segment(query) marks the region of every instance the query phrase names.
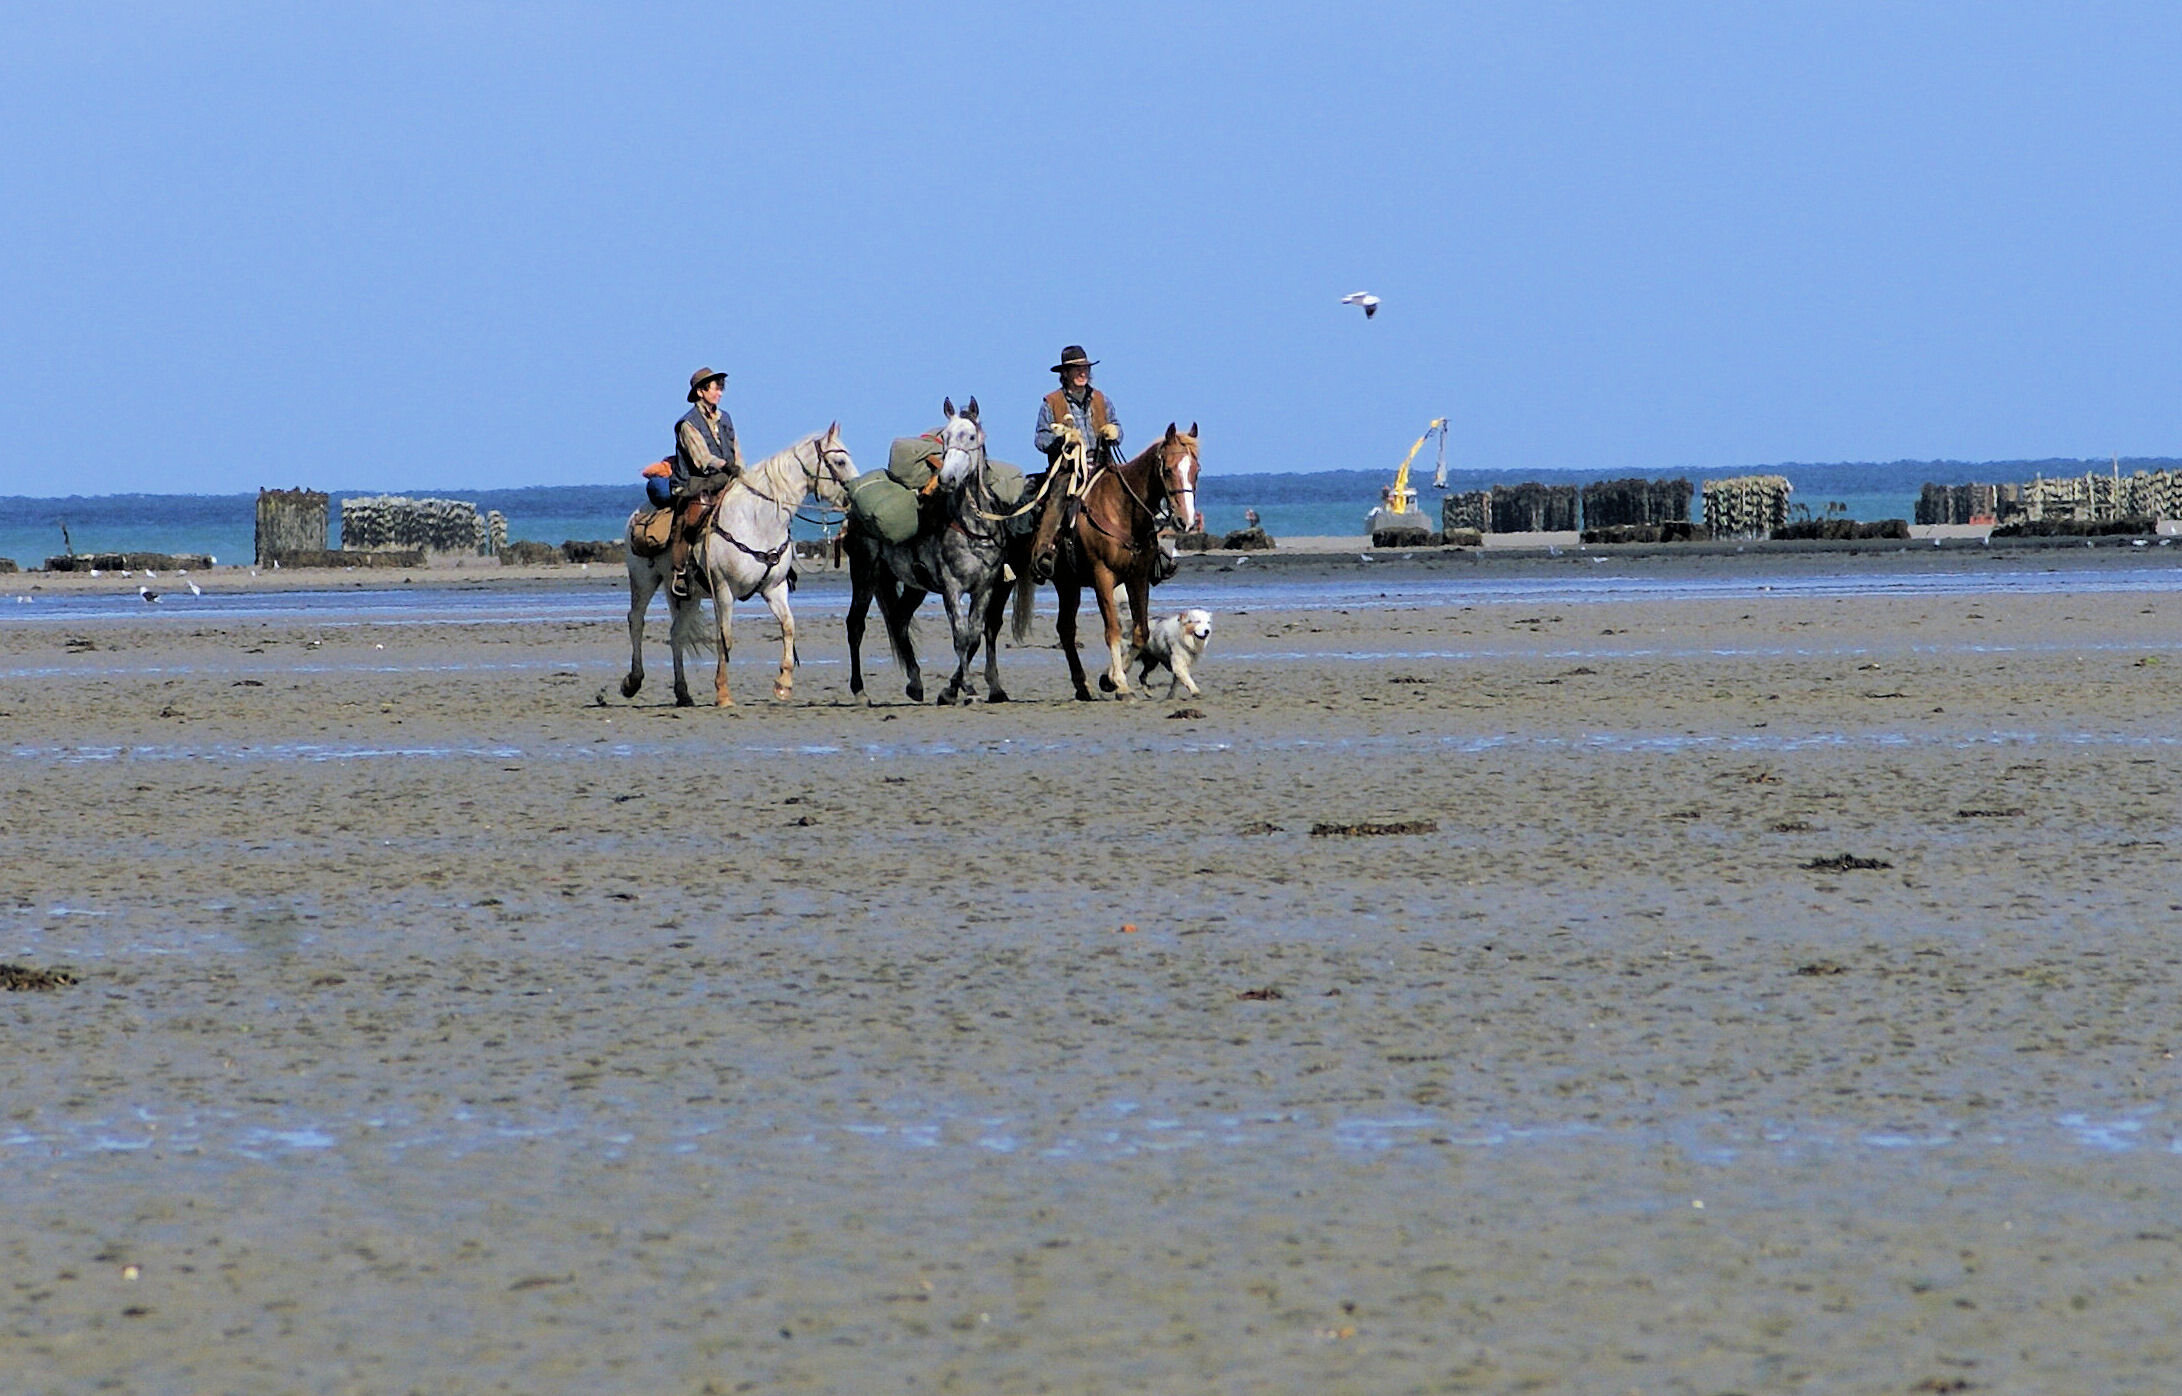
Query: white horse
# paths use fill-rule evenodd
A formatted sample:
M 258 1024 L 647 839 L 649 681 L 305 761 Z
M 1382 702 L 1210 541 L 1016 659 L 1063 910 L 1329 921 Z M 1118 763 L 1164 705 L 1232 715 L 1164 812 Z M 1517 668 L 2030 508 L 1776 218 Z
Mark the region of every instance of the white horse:
M 725 491 L 693 553 L 693 583 L 688 598 L 669 597 L 676 705 L 693 706 L 684 668 L 683 647 L 716 645 L 715 705 L 734 706 L 728 687 L 733 602 L 761 593 L 782 631 L 782 655 L 773 695 L 780 701 L 791 697 L 796 654 L 794 622 L 788 599 L 793 553 L 789 521 L 810 494 L 836 509 L 846 506 L 845 483 L 859 472 L 839 438 L 838 423 L 752 466 Z M 632 660 L 620 689 L 624 697 L 634 697 L 643 684 L 642 642 L 645 614 L 653 594 L 670 580 L 670 553 L 642 558 L 634 547 L 636 515 L 632 514 L 625 539 L 631 596 L 629 619 Z M 702 627 L 701 593 L 713 597 L 717 633 L 708 635 Z

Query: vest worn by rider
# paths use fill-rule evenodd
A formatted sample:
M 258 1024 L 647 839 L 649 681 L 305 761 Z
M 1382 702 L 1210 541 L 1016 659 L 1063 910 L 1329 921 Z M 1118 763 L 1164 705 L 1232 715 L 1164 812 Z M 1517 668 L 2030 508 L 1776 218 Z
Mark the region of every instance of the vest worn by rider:
M 1105 394 L 1094 387 L 1089 393 L 1088 408 L 1089 431 L 1086 435 L 1089 459 L 1096 461 L 1101 436 L 1110 419 L 1108 402 Z M 1075 421 L 1081 427 L 1078 408 L 1069 399 L 1065 389 L 1056 389 L 1044 399 L 1049 419 L 1054 422 Z M 1051 454 L 1057 457 L 1057 446 Z
M 724 411 L 717 414 L 716 422 L 709 421 L 701 405 L 694 406 L 678 421 L 672 480 L 676 495 L 687 494 L 692 479 L 701 480 L 709 475 L 735 472 L 736 442 L 732 420 Z M 682 429 L 683 425 L 692 428 L 698 442 L 712 459 L 708 461 L 693 457 Z

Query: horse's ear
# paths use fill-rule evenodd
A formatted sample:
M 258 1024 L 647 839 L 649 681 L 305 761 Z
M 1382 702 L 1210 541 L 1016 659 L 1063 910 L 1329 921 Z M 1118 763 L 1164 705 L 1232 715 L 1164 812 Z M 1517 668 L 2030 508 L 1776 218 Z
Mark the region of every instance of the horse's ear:
M 826 439 L 834 441 L 838 441 L 839 435 L 839 425 L 837 419 L 829 425 L 826 434 Z
M 1165 433 L 1164 440 L 1168 442 L 1173 442 L 1176 438 L 1178 433 L 1176 424 L 1171 421 Z
M 964 415 L 974 422 L 979 420 L 979 407 L 974 394 L 969 400 L 964 412 Z
M 958 415 L 950 397 L 943 399 L 943 415 L 946 419 L 951 420 Z
M 1199 436 L 1199 430 L 1198 423 L 1194 421 L 1188 434 L 1193 440 Z

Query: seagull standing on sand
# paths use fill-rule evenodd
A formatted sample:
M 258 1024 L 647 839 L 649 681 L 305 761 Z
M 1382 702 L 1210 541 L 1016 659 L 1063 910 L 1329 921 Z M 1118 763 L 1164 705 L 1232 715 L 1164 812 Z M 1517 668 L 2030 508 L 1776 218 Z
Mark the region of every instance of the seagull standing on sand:
M 1343 297 L 1340 303 L 1360 305 L 1368 321 L 1374 317 L 1380 304 L 1380 299 L 1375 295 L 1368 292 L 1360 291 Z
M 151 591 L 148 587 L 139 586 L 139 596 L 147 603 L 158 603 L 161 598 L 161 593 Z

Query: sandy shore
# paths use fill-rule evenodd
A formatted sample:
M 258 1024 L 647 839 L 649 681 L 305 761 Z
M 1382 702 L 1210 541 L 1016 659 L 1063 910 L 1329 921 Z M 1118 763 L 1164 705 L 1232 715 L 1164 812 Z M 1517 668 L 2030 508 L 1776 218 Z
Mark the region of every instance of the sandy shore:
M 763 702 L 770 628 L 744 610 L 734 713 L 665 707 L 663 653 L 635 704 L 611 694 L 626 646 L 610 613 L 529 624 L 154 612 L 0 626 L 0 801 L 8 836 L 0 960 L 76 973 L 73 987 L 0 996 L 11 1051 L 0 1071 L 0 1364 L 9 1390 L 266 1391 L 2164 1391 L 2182 1302 L 2175 745 L 2182 614 L 2170 590 L 2072 590 L 1497 603 L 1462 591 L 1463 561 L 1404 562 L 1445 595 L 1325 608 L 1210 559 L 1160 593 L 1219 613 L 1201 700 L 1073 704 L 1049 626 L 1003 659 L 1015 704 L 912 708 L 884 666 L 875 709 L 849 703 L 838 620 L 808 620 L 795 701 Z M 1319 825 L 1437 825 L 1430 833 L 1314 835 Z M 816 577 L 802 603 L 829 617 L 839 582 Z

